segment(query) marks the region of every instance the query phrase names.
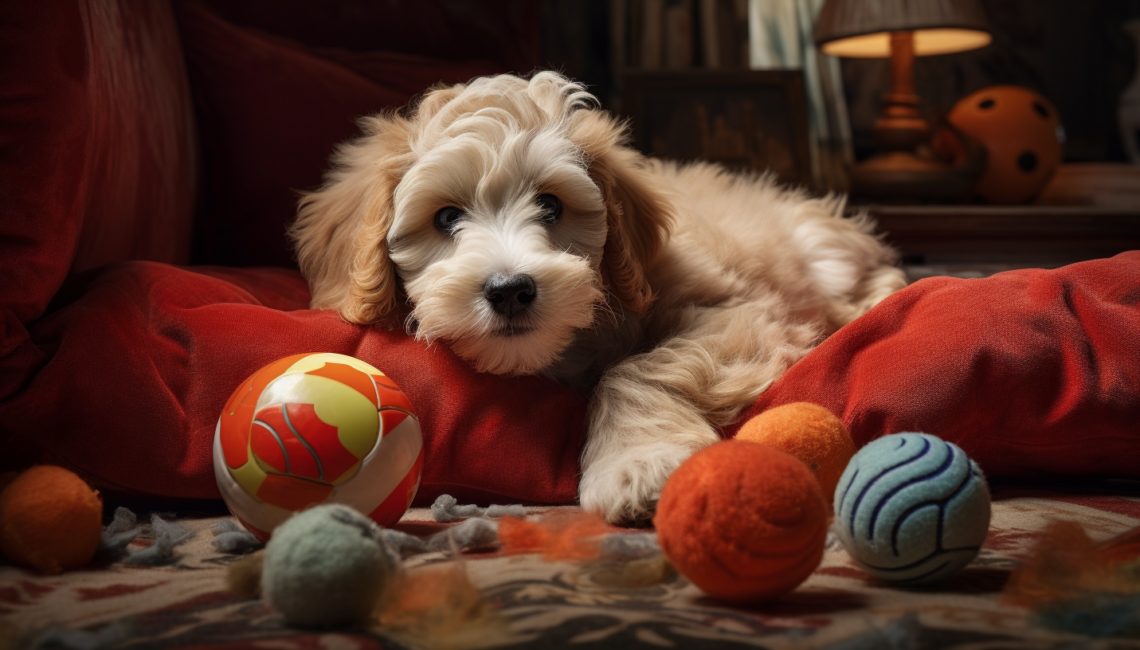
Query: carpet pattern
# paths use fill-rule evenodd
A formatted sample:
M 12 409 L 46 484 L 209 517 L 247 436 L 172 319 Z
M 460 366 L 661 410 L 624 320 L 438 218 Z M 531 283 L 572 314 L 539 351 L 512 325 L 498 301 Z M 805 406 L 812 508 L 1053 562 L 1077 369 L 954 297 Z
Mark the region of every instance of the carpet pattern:
M 768 605 L 752 608 L 726 606 L 708 598 L 679 575 L 655 586 L 629 589 L 606 586 L 605 565 L 546 561 L 534 554 L 469 553 L 462 556 L 463 566 L 501 623 L 494 635 L 469 634 L 431 640 L 409 638 L 380 627 L 323 632 L 290 629 L 272 607 L 261 601 L 242 599 L 225 589 L 226 567 L 238 558 L 214 550 L 210 530 L 218 518 L 181 519 L 196 535 L 177 548 L 178 560 L 168 567 L 113 566 L 42 577 L 8 565 L 0 566 L 0 649 L 35 646 L 94 649 L 179 647 L 260 648 L 265 650 L 440 647 L 587 648 L 671 647 L 860 650 L 864 648 L 900 648 L 973 650 L 1002 649 L 1140 648 L 1140 639 L 1089 639 L 1044 629 L 1036 624 L 1031 611 L 1002 603 L 1001 590 L 1018 559 L 1051 520 L 1078 521 L 1094 540 L 1104 540 L 1140 525 L 1140 495 L 1131 484 L 1120 488 L 1062 492 L 1036 487 L 997 487 L 991 529 L 979 558 L 960 574 L 932 588 L 897 589 L 870 578 L 838 547 L 829 548 L 820 567 L 798 590 Z M 421 534 L 440 529 L 425 508 L 410 511 L 400 523 L 406 531 Z M 442 553 L 429 553 L 405 560 L 408 571 L 453 560 Z

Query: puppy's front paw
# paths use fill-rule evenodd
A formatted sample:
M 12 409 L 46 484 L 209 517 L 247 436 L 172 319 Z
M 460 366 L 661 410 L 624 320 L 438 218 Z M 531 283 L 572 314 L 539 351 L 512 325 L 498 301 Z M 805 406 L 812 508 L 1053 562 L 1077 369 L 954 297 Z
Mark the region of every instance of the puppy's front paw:
M 622 524 L 645 522 L 651 518 L 662 489 L 672 472 L 694 452 L 689 447 L 660 442 L 646 445 L 631 446 L 618 453 L 606 455 L 585 467 L 580 486 L 580 503 L 585 510 L 601 514 L 609 523 Z

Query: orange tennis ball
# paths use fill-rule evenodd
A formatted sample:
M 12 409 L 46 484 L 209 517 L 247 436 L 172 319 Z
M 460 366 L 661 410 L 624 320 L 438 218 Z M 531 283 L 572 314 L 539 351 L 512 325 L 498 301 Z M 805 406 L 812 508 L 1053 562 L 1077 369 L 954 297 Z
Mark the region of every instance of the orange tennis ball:
M 91 560 L 97 550 L 101 531 L 102 501 L 100 495 L 75 474 L 59 466 L 35 466 L 20 474 L 0 494 L 0 550 L 13 562 L 50 574 L 81 567 Z
M 673 473 L 662 492 L 654 521 L 662 551 L 682 575 L 708 594 L 727 602 L 748 603 L 776 597 L 794 589 L 812 573 L 822 558 L 830 514 L 819 485 L 811 471 L 799 460 L 773 447 L 733 440 L 716 444 L 693 455 Z
M 736 439 L 766 444 L 782 450 L 803 461 L 814 473 L 822 489 L 826 500 L 830 504 L 840 477 L 856 451 L 855 445 L 840 419 L 824 407 L 809 402 L 796 402 L 772 408 L 750 419 L 737 433 Z

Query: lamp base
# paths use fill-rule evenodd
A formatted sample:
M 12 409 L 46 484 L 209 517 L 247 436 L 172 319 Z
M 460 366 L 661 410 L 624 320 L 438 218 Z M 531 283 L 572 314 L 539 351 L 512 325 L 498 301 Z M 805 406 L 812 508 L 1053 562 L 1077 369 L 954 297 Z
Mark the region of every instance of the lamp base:
M 876 155 L 853 168 L 851 172 L 852 194 L 873 198 L 915 200 L 953 201 L 965 198 L 971 191 L 976 178 L 937 160 L 924 159 L 910 151 L 887 151 Z
M 918 152 L 929 152 L 931 129 L 919 110 L 919 99 L 914 88 L 914 34 L 910 31 L 891 32 L 891 91 L 884 97 L 884 105 L 874 128 L 875 142 L 882 151 L 851 170 L 851 186 L 854 194 L 881 199 L 952 201 L 967 197 L 981 172 L 978 162 L 984 165 L 984 150 L 970 152 L 961 165 L 954 167 Z

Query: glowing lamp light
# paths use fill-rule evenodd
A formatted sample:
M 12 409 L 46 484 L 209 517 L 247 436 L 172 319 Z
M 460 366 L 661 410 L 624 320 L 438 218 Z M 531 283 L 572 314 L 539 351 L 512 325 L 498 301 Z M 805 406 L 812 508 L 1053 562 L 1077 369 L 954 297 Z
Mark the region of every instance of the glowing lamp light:
M 979 0 L 826 0 L 815 25 L 814 40 L 824 54 L 843 57 L 866 58 L 890 58 L 891 86 L 874 129 L 876 143 L 881 152 L 851 170 L 852 190 L 864 195 L 897 198 L 950 200 L 962 197 L 971 189 L 976 176 L 970 177 L 942 162 L 916 155 L 917 147 L 930 140 L 930 126 L 920 113 L 914 82 L 914 60 L 916 56 L 950 54 L 984 47 L 993 40 Z
M 955 28 L 933 28 L 913 31 L 915 57 L 956 53 L 985 47 L 991 43 L 992 37 L 989 33 L 979 30 Z M 853 58 L 886 58 L 891 56 L 891 45 L 890 32 L 878 32 L 876 33 L 853 36 L 826 43 L 821 48 L 824 53 L 833 56 Z

